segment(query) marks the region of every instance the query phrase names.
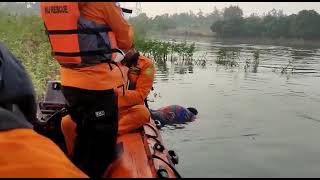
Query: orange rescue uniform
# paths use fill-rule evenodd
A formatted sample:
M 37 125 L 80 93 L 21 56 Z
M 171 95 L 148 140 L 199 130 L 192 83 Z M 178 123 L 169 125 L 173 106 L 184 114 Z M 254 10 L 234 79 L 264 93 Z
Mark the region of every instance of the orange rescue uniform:
M 153 64 L 152 60 L 142 55 L 140 55 L 138 60 L 137 63 L 137 67 L 140 68 L 140 74 L 138 75 L 131 75 L 130 71 L 129 69 L 128 76 L 129 80 L 136 84 L 135 85 L 135 89 L 133 90 L 127 90 L 124 96 L 118 96 L 118 101 L 120 110 L 134 105 L 139 105 L 137 104 L 143 105 L 146 98 L 151 90 L 153 83 L 155 72 L 154 64 Z
M 88 178 L 88 176 L 78 169 L 52 141 L 45 137 L 40 135 L 31 129 L 27 129 L 21 128 L 22 129 L 17 129 L 2 131 L 0 133 L 0 152 L 2 155 L 0 158 L 0 177 L 3 178 L 73 178 Z
M 110 64 L 113 69 L 110 69 L 109 65 L 105 63 L 93 66 L 73 69 L 62 67 L 60 67 L 61 81 L 62 86 L 68 86 L 91 90 L 102 90 L 111 89 L 118 86 L 123 85 L 124 82 L 122 78 L 120 70 L 114 64 Z M 95 22 L 99 24 L 106 24 L 111 28 L 113 33 L 115 37 L 116 43 L 119 48 L 125 51 L 133 47 L 133 32 L 132 28 L 121 15 L 121 8 L 117 6 L 114 2 L 79 2 L 79 8 L 82 16 L 87 19 Z
M 148 58 L 142 55 L 141 54 L 138 60 L 137 67 L 140 68 L 140 74 L 136 77 L 129 75 L 129 79 L 133 80 L 137 87 L 133 90 L 126 90 L 124 95 L 121 88 L 118 89 L 118 96 L 119 118 L 119 125 L 118 134 L 121 135 L 136 129 L 140 127 L 144 124 L 149 122 L 150 116 L 149 110 L 144 106 L 144 101 L 148 95 L 152 87 L 155 73 L 153 62 Z M 73 152 L 73 144 L 76 134 L 75 135 L 76 124 L 72 120 L 69 115 L 62 118 L 61 126 L 65 139 L 69 156 L 71 157 Z M 122 69 L 126 72 L 129 70 L 123 65 Z M 126 76 L 126 74 L 123 75 Z
M 153 83 L 155 71 L 154 66 L 152 60 L 140 54 L 136 67 L 140 69 L 140 73 L 136 75 L 132 74 L 129 69 L 128 78 L 131 82 L 135 84 L 135 89 L 131 90 L 127 90 L 124 95 L 118 94 L 119 120 L 119 127 L 118 134 L 121 135 L 136 129 L 140 127 L 144 124 L 149 122 L 150 118 L 150 113 L 148 109 L 144 105 L 144 101 L 147 97 L 151 90 Z

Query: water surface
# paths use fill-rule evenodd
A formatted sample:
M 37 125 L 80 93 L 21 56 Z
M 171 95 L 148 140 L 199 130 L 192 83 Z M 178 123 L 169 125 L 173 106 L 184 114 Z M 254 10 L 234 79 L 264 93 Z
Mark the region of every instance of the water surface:
M 158 64 L 154 87 L 155 89 L 148 97 L 155 102 L 149 102 L 150 107 L 154 109 L 171 104 L 196 107 L 199 112 L 198 121 L 185 125 L 178 129 L 167 127 L 162 130 L 163 137 L 168 148 L 176 150 L 180 159 L 177 168 L 183 177 L 320 177 L 320 145 L 319 141 L 320 133 L 320 49 L 251 44 L 226 44 L 210 39 L 190 39 L 189 42 L 195 41 L 198 51 L 195 56 L 198 63 L 188 64 L 168 61 L 164 64 Z M 231 49 L 240 52 L 239 67 L 231 68 L 216 64 L 217 52 L 223 48 Z M 259 66 L 255 71 L 251 69 L 245 71 L 243 67 L 247 58 L 252 59 L 254 50 L 260 50 Z M 295 69 L 286 73 L 281 73 L 281 68 L 289 66 Z M 201 63 L 201 58 L 206 59 L 206 64 Z

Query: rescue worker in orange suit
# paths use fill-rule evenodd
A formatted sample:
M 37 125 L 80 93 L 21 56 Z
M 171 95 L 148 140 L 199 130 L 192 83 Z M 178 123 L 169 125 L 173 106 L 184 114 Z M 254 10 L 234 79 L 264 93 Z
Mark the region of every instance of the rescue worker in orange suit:
M 118 93 L 119 113 L 119 130 L 118 134 L 121 135 L 137 129 L 146 123 L 148 123 L 150 119 L 150 113 L 148 109 L 144 103 L 146 99 L 152 88 L 155 72 L 154 65 L 152 60 L 142 55 L 137 52 L 133 55 L 131 59 L 123 63 L 129 68 L 128 73 L 128 90 L 124 94 Z
M 148 109 L 144 104 L 144 101 L 147 97 L 149 93 L 152 88 L 154 77 L 155 72 L 154 67 L 152 60 L 136 52 L 129 60 L 121 61 L 125 65 L 122 66 L 123 72 L 129 72 L 125 74 L 129 80 L 128 83 L 127 89 L 124 94 L 120 87 L 117 92 L 118 96 L 119 117 L 119 128 L 118 135 L 122 135 L 129 132 L 136 130 L 144 124 L 149 122 L 150 118 L 150 113 Z M 73 156 L 73 143 L 75 138 L 75 134 L 76 124 L 71 122 L 71 116 L 65 116 L 61 123 L 61 126 L 65 139 L 69 158 Z
M 88 178 L 88 176 L 75 166 L 65 155 L 54 142 L 34 131 L 32 124 L 36 122 L 36 110 L 37 112 L 34 90 L 30 79 L 21 63 L 9 52 L 7 48 L 0 43 L 0 72 L 1 76 L 0 97 L 0 178 L 61 178 L 65 177 L 72 178 Z
M 135 51 L 133 44 L 133 32 L 131 27 L 126 21 L 122 15 L 122 9 L 114 2 L 41 2 L 41 13 L 51 45 L 54 57 L 61 64 L 60 73 L 61 77 L 62 91 L 67 101 L 68 110 L 73 121 L 77 124 L 72 161 L 82 170 L 91 177 L 101 177 L 107 167 L 114 159 L 118 129 L 118 113 L 117 98 L 114 90 L 118 87 L 124 87 L 123 75 L 119 67 L 119 59 L 117 58 L 119 54 L 129 58 Z

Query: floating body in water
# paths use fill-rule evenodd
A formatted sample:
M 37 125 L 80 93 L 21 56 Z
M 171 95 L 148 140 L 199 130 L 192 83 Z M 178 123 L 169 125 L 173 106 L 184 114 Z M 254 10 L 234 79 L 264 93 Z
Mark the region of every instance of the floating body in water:
M 195 120 L 198 113 L 198 112 L 195 108 L 191 107 L 185 108 L 179 105 L 171 105 L 169 106 L 163 107 L 159 109 L 155 110 L 150 110 L 151 115 L 152 119 L 157 120 L 161 123 L 162 126 L 166 125 L 183 124 L 187 122 L 190 122 Z

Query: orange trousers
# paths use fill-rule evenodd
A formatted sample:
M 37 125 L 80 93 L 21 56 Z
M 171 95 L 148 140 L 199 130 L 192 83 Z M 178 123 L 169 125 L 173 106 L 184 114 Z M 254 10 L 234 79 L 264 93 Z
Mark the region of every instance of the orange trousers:
M 148 109 L 143 105 L 137 105 L 121 110 L 119 110 L 119 120 L 118 135 L 122 135 L 123 134 L 128 133 L 137 129 L 143 125 L 149 122 L 150 122 L 150 113 Z M 70 115 L 66 115 L 68 116 L 63 117 L 61 123 L 61 127 L 65 140 L 67 148 L 67 155 L 72 158 L 73 152 L 73 145 L 76 135 L 76 123 L 71 119 Z

